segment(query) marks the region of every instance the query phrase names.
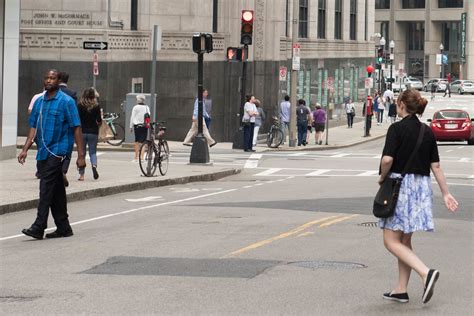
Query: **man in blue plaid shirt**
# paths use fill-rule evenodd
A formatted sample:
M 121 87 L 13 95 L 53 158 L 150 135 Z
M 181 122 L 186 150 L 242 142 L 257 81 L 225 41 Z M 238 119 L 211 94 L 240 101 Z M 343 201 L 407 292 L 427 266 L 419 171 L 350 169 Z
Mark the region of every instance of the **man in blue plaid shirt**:
M 77 167 L 85 167 L 85 157 L 82 144 L 83 140 L 81 126 L 77 108 L 74 100 L 59 89 L 58 70 L 50 70 L 44 77 L 45 94 L 36 100 L 29 120 L 30 130 L 25 144 L 17 159 L 21 165 L 25 162 L 28 150 L 36 137 L 38 149 L 36 158 L 37 166 L 40 176 L 40 198 L 38 206 L 36 219 L 30 228 L 21 230 L 26 235 L 38 239 L 42 239 L 46 228 L 50 209 L 57 228 L 54 232 L 45 235 L 49 238 L 66 237 L 72 236 L 73 232 L 69 223 L 67 211 L 67 203 L 62 170 L 62 165 L 65 159 L 71 156 L 75 140 L 78 150 Z

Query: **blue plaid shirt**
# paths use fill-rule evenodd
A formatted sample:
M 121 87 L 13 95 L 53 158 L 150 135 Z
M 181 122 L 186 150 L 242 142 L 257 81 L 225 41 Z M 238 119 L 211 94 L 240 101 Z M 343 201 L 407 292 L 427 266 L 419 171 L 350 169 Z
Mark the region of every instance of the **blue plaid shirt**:
M 47 93 L 37 99 L 33 107 L 29 120 L 29 126 L 36 129 L 36 139 L 38 150 L 36 160 L 45 160 L 53 153 L 58 156 L 66 156 L 70 157 L 72 153 L 74 142 L 74 127 L 81 126 L 80 119 L 76 105 L 73 99 L 59 89 L 53 98 L 47 99 Z

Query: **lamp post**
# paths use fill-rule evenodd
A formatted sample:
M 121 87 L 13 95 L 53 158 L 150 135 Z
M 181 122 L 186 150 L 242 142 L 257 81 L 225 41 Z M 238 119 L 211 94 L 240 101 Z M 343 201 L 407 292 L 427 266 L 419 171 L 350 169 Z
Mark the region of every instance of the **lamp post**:
M 392 89 L 393 79 L 393 75 L 392 73 L 393 69 L 394 53 L 395 43 L 392 39 L 389 44 L 390 50 L 390 90 L 393 91 Z
M 381 91 L 381 77 L 382 73 L 381 60 L 380 62 L 380 67 L 378 73 L 378 90 Z M 385 50 L 386 41 L 384 37 L 381 37 L 379 44 L 380 49 L 381 49 L 383 53 Z M 383 57 L 384 53 L 383 55 L 382 53 L 382 59 Z
M 441 58 L 440 73 L 440 78 L 444 78 L 443 73 L 444 68 L 443 59 L 443 55 L 444 45 L 441 43 L 439 47 L 440 51 Z

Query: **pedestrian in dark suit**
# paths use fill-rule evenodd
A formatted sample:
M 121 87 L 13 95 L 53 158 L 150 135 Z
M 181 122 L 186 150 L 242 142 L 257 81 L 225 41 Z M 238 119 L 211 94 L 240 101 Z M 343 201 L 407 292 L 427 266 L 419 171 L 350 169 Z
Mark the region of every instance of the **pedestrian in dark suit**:
M 68 219 L 66 193 L 63 181 L 62 164 L 65 157 L 71 157 L 74 141 L 77 145 L 78 155 L 76 164 L 78 168 L 84 168 L 86 164 L 83 149 L 83 139 L 81 125 L 77 107 L 72 98 L 68 96 L 59 89 L 58 72 L 51 69 L 44 77 L 45 94 L 36 100 L 29 119 L 30 129 L 26 142 L 18 158 L 19 164 L 24 164 L 28 151 L 36 136 L 38 148 L 36 157 L 37 165 L 40 175 L 40 193 L 36 219 L 30 228 L 21 230 L 23 234 L 41 240 L 48 223 L 48 217 L 50 209 L 57 228 L 55 232 L 46 234 L 46 238 L 68 237 L 74 235 Z
M 59 72 L 58 75 L 59 85 L 59 89 L 74 100 L 74 102 L 77 106 L 77 92 L 69 88 L 67 84 L 69 79 L 69 74 L 66 72 Z M 70 158 L 72 157 L 66 157 L 64 160 L 62 165 L 63 169 L 63 177 L 64 185 L 67 187 L 69 184 L 68 180 L 66 175 L 70 164 Z

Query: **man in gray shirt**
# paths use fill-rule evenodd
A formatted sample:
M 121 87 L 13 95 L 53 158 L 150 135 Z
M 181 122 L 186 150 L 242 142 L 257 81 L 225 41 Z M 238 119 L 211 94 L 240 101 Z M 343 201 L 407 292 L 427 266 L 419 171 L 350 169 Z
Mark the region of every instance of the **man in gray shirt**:
M 281 125 L 283 132 L 283 143 L 285 142 L 287 133 L 287 128 L 289 132 L 289 128 L 291 113 L 291 106 L 290 101 L 289 103 L 290 97 L 286 95 L 283 102 L 281 102 L 280 107 L 280 118 L 282 126 Z

